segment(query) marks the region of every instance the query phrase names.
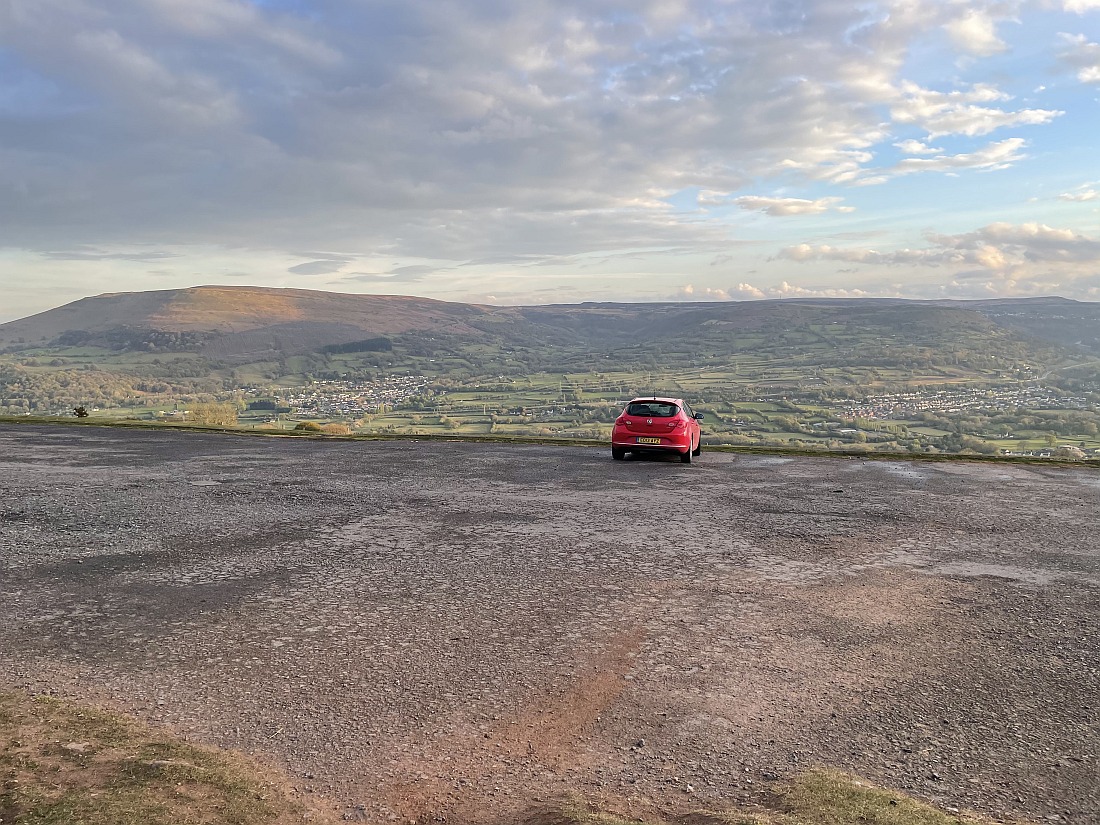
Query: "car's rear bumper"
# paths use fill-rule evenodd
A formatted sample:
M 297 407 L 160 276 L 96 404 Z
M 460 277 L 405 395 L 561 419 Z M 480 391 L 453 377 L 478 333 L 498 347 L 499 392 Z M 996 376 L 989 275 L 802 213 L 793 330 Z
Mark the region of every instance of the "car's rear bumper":
M 677 439 L 666 437 L 661 437 L 661 444 L 654 444 L 638 443 L 635 436 L 624 438 L 612 437 L 612 448 L 633 452 L 670 452 L 683 453 L 691 450 L 690 437 L 686 439 Z

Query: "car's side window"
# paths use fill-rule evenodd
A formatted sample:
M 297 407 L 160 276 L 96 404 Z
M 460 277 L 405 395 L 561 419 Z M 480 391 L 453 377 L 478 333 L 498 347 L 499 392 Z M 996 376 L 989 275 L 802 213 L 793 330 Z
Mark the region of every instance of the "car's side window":
M 685 401 L 682 407 L 687 417 L 689 418 L 693 417 L 693 413 L 689 405 Z

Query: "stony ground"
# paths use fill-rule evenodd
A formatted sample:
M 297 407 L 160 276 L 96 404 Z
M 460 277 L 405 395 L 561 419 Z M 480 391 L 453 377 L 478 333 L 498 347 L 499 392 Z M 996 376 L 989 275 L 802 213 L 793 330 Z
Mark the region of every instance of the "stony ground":
M 706 453 L 691 467 L 674 460 L 611 461 L 609 450 L 450 443 L 296 441 L 180 433 L 0 426 L 0 684 L 96 700 L 204 741 L 257 753 L 287 770 L 297 790 L 352 822 L 508 823 L 535 801 L 577 791 L 626 811 L 683 810 L 755 799 L 772 783 L 808 765 L 836 765 L 943 805 L 1044 822 L 1100 822 L 1100 477 L 1093 471 L 1006 465 L 898 463 Z

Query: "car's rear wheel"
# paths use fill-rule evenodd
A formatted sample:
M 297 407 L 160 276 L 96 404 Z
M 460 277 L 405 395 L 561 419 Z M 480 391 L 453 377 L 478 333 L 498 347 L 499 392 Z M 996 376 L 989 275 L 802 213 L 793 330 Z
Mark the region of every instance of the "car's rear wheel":
M 617 447 L 612 447 L 612 456 L 614 460 L 624 460 L 627 452 L 625 449 Z
M 689 446 L 688 450 L 680 454 L 680 458 L 681 462 L 686 464 L 690 464 L 692 460 L 692 451 Z

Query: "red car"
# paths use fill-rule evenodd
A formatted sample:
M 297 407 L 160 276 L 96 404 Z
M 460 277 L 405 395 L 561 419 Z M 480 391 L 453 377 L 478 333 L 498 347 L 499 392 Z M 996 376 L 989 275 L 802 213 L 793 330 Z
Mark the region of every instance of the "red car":
M 677 452 L 682 462 L 688 463 L 701 452 L 699 422 L 704 416 L 700 413 L 693 413 L 688 405 L 681 399 L 662 397 L 643 397 L 632 400 L 616 420 L 612 432 L 612 457 L 617 460 L 623 460 L 627 453 L 658 452 Z

